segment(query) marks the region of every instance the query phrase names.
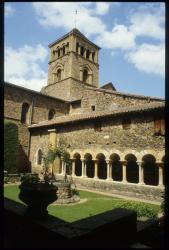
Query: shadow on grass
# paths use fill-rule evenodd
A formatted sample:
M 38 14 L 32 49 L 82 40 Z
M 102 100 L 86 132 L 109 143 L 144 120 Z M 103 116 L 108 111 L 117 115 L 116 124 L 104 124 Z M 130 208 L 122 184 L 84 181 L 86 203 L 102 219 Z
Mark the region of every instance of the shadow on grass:
M 43 219 L 33 219 L 26 216 L 27 207 L 24 205 L 15 201 L 5 198 L 4 202 L 5 210 L 5 247 L 50 247 L 54 248 L 61 247 L 68 247 L 72 248 L 81 247 L 95 247 L 97 246 L 106 248 L 109 247 L 125 247 L 135 240 L 136 234 L 136 213 L 128 210 L 119 208 L 70 223 L 50 215 Z

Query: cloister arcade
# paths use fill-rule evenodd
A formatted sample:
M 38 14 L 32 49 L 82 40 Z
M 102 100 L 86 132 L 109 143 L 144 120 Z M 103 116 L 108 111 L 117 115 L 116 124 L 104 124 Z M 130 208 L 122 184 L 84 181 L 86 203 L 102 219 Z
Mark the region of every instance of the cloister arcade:
M 61 160 L 60 174 L 65 174 L 69 175 L 72 174 L 72 177 L 86 178 L 90 178 L 103 180 L 115 182 L 139 184 L 140 185 L 146 185 L 164 187 L 164 178 L 163 174 L 164 160 L 164 153 L 156 153 L 150 150 L 146 150 L 139 153 L 133 150 L 131 152 L 129 151 L 122 153 L 118 151 L 109 154 L 106 152 L 99 153 L 79 152 L 80 151 L 70 153 L 70 157 L 72 161 L 72 166 L 71 170 L 65 168 L 63 161 Z

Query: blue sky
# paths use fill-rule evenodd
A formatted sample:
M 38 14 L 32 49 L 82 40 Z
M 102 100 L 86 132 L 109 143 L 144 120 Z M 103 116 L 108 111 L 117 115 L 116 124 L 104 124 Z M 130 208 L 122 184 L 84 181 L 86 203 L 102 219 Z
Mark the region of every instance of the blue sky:
M 108 82 L 112 82 L 117 90 L 121 92 L 160 97 L 164 98 L 165 94 L 165 78 L 164 74 L 165 68 L 165 49 L 164 45 L 165 37 L 165 4 L 156 2 L 152 3 L 102 2 L 38 2 L 34 3 L 18 2 L 5 3 L 5 80 L 12 83 L 39 91 L 44 86 L 47 84 L 47 78 L 49 55 L 49 50 L 48 45 L 61 36 L 73 29 L 75 25 L 75 10 L 77 10 L 76 23 L 76 27 L 92 41 L 101 47 L 99 58 L 99 80 L 100 86 Z

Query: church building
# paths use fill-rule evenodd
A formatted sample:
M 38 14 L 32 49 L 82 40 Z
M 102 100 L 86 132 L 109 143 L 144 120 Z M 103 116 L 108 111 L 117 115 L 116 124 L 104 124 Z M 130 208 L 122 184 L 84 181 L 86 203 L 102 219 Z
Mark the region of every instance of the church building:
M 72 163 L 72 169 L 70 174 L 61 160 L 56 158 L 53 171 L 57 179 L 62 179 L 67 170 L 68 177 L 72 176 L 73 180 L 77 187 L 101 191 L 114 194 L 152 200 L 160 200 L 161 193 L 164 189 L 164 175 L 163 170 L 165 154 L 164 151 L 165 144 L 164 109 L 165 105 L 163 99 L 154 97 L 130 94 L 119 92 L 111 82 L 106 83 L 100 87 L 99 82 L 99 52 L 100 48 L 86 37 L 77 29 L 73 29 L 68 33 L 55 41 L 49 45 L 50 51 L 50 57 L 48 65 L 48 76 L 47 85 L 39 92 L 28 89 L 9 83 L 5 83 L 5 97 L 4 108 L 5 119 L 13 121 L 18 126 L 19 132 L 20 149 L 19 158 L 19 171 L 29 171 L 41 173 L 43 164 L 42 159 L 42 155 L 47 152 L 50 146 L 57 147 L 63 147 L 69 152 Z

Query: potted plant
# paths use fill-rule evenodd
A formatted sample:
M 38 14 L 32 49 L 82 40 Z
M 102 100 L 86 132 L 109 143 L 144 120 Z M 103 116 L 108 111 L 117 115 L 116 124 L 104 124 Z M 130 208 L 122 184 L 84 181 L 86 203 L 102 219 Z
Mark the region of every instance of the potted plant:
M 28 205 L 27 214 L 28 215 L 33 217 L 40 218 L 45 216 L 48 214 L 47 207 L 50 203 L 52 203 L 57 200 L 57 187 L 53 185 L 48 175 L 47 170 L 42 181 L 38 176 L 38 174 L 27 174 L 21 177 L 21 183 L 19 187 L 20 190 L 19 197 L 22 201 Z

